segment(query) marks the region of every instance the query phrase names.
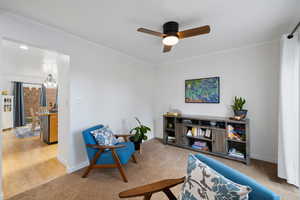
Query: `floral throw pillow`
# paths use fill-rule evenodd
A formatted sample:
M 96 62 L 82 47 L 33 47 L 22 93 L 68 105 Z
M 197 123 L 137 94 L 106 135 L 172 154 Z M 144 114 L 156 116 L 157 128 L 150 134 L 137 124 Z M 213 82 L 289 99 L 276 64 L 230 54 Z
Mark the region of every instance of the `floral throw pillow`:
M 251 187 L 245 186 L 235 183 L 221 175 L 209 167 L 194 156 L 194 155 L 190 154 L 188 158 L 187 176 L 182 188 L 179 200 L 248 200 L 248 195 L 251 191 Z
M 114 145 L 118 142 L 110 128 L 107 126 L 105 126 L 101 128 L 96 130 L 92 131 L 91 132 L 98 144 L 99 145 Z

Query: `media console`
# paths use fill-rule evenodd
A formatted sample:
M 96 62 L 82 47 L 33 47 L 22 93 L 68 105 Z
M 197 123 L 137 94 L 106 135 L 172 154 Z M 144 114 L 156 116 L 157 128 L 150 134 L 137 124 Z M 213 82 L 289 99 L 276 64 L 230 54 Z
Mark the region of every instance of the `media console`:
M 164 115 L 163 126 L 163 143 L 192 150 L 199 152 L 206 153 L 250 164 L 250 154 L 249 119 L 238 121 L 223 117 L 218 117 L 194 115 L 182 115 L 177 117 Z

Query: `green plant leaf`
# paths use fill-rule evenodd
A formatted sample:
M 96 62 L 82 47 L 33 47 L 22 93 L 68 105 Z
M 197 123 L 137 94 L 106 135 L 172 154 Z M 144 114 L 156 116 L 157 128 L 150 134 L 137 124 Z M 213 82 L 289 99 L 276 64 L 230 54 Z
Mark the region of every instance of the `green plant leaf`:
M 235 110 L 242 110 L 246 102 L 246 100 L 244 98 L 235 96 L 234 99 L 234 104 L 232 105 L 232 109 Z
M 146 135 L 148 131 L 150 131 L 152 130 L 148 127 L 142 124 L 140 120 L 136 117 L 135 118 L 138 124 L 138 126 L 131 129 L 130 132 L 130 133 L 134 133 L 134 138 L 133 136 L 134 141 L 148 140 L 147 139 L 148 137 Z

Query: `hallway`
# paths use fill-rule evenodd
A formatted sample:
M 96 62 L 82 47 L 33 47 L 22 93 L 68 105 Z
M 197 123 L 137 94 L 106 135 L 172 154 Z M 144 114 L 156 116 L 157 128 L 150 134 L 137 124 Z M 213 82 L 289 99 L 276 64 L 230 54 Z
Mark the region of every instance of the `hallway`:
M 8 131 L 2 132 L 3 150 L 3 183 L 4 199 L 7 199 L 15 195 L 38 186 L 65 174 L 66 172 L 65 167 L 56 159 L 57 153 L 57 144 L 48 145 L 40 141 L 40 137 L 36 136 L 24 138 L 18 138 L 14 135 L 13 131 Z

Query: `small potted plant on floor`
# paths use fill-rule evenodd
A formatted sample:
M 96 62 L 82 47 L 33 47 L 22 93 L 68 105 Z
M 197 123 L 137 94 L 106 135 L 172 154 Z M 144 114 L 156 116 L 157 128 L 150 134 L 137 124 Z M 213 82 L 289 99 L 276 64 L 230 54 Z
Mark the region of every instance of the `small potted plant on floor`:
M 235 96 L 234 101 L 234 105 L 233 103 L 232 108 L 234 112 L 234 114 L 236 119 L 241 120 L 245 118 L 246 118 L 247 112 L 247 110 L 243 109 L 244 105 L 245 105 L 246 101 L 244 98 Z
M 138 118 L 136 117 L 135 116 L 136 122 L 137 120 L 138 126 L 136 127 L 131 129 L 130 134 L 133 134 L 130 138 L 131 141 L 133 142 L 135 146 L 135 150 L 140 150 L 140 147 L 143 140 L 148 140 L 147 133 L 152 130 L 148 127 L 142 124 Z

